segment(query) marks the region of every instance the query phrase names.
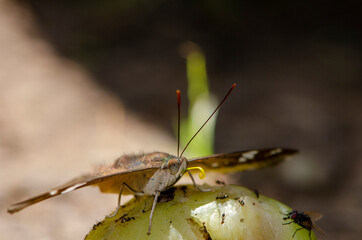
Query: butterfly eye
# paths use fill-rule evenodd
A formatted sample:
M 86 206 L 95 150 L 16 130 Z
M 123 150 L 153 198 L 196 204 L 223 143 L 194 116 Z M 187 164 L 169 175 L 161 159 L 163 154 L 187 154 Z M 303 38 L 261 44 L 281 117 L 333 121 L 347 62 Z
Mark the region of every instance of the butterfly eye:
M 179 161 L 176 159 L 170 159 L 168 162 L 168 168 L 172 174 L 176 174 L 178 172 L 179 168 Z

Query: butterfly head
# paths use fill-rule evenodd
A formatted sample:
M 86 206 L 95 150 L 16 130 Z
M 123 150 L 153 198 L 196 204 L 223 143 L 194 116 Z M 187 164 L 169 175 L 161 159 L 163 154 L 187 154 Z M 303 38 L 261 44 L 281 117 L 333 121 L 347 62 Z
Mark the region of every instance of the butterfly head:
M 184 157 L 180 157 L 172 156 L 168 159 L 166 169 L 173 175 L 177 176 L 179 178 L 183 175 L 186 169 L 187 169 L 188 163 L 187 159 Z
M 145 193 L 151 192 L 152 193 L 156 190 L 160 191 L 164 191 L 171 187 L 182 177 L 186 170 L 188 165 L 188 160 L 184 157 L 178 157 L 168 154 L 164 154 L 168 156 L 163 157 L 163 162 L 161 168 L 152 176 L 152 181 L 148 181 L 146 188 Z

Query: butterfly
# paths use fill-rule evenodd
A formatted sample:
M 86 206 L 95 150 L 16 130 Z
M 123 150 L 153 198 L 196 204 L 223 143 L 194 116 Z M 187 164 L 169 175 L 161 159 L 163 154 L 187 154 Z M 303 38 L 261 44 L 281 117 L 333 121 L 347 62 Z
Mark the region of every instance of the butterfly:
M 161 152 L 154 152 L 145 154 L 129 155 L 124 155 L 120 157 L 111 165 L 103 165 L 99 166 L 92 172 L 85 174 L 51 190 L 28 199 L 14 204 L 8 208 L 8 212 L 12 214 L 32 205 L 50 198 L 60 195 L 88 186 L 98 186 L 101 192 L 106 193 L 118 193 L 118 204 L 116 209 L 110 217 L 114 216 L 119 210 L 121 203 L 121 196 L 131 194 L 136 196 L 145 195 L 153 195 L 154 199 L 150 215 L 149 224 L 147 234 L 150 234 L 153 214 L 160 194 L 170 188 L 187 172 L 192 180 L 194 186 L 201 191 L 205 191 L 197 186 L 190 170 L 198 169 L 204 174 L 204 169 L 231 172 L 240 171 L 267 167 L 275 165 L 282 161 L 288 156 L 295 154 L 297 151 L 292 149 L 278 148 L 245 151 L 223 154 L 219 154 L 203 157 L 191 159 L 187 159 L 183 154 L 189 144 L 205 125 L 220 107 L 237 84 L 234 84 L 219 105 L 191 139 L 179 155 L 180 121 L 180 91 L 177 89 L 178 117 L 178 139 L 177 156 Z
M 282 220 L 286 220 L 290 219 L 291 221 L 287 223 L 283 223 L 283 225 L 285 225 L 293 223 L 300 225 L 300 228 L 297 229 L 292 236 L 294 239 L 295 234 L 299 231 L 303 229 L 305 229 L 309 231 L 309 237 L 311 240 L 311 230 L 314 228 L 324 233 L 318 226 L 314 223 L 322 218 L 322 214 L 317 212 L 303 212 L 295 210 L 290 211 L 292 212 L 286 213 L 287 214 L 281 213 L 286 216 L 282 218 L 284 219 Z

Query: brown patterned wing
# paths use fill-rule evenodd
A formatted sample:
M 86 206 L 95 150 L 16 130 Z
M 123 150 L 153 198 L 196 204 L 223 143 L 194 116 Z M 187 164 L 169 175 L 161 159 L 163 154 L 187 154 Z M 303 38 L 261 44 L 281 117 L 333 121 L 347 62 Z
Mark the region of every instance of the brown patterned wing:
M 253 150 L 223 154 L 218 154 L 210 156 L 192 159 L 189 160 L 188 167 L 195 167 L 197 166 L 205 168 L 205 170 L 210 170 L 222 172 L 232 172 L 248 170 L 263 168 L 273 166 L 281 162 L 287 157 L 295 154 L 298 152 L 297 150 L 281 148 L 273 148 L 269 149 Z
M 99 185 L 112 186 L 123 182 L 135 175 L 151 175 L 160 168 L 142 168 L 130 170 L 118 170 L 118 172 L 112 168 L 108 174 L 106 171 L 96 171 L 93 173 L 86 174 L 72 180 L 65 184 L 55 188 L 47 192 L 38 195 L 21 202 L 16 203 L 9 207 L 7 211 L 12 214 L 32 205 L 50 198 L 73 191 L 77 189 L 92 185 Z
M 134 188 L 142 189 L 149 179 L 161 166 L 169 155 L 165 153 L 157 152 L 134 155 L 124 155 L 119 158 L 111 165 L 102 165 L 97 167 L 93 172 L 83 175 L 72 180 L 47 192 L 38 195 L 21 202 L 16 203 L 7 209 L 9 213 L 15 213 L 27 207 L 50 198 L 73 191 L 77 189 L 92 185 L 100 188 L 101 192 L 114 193 L 118 193 L 123 182 L 132 183 Z M 130 194 L 132 193 L 126 189 L 122 193 L 123 195 Z

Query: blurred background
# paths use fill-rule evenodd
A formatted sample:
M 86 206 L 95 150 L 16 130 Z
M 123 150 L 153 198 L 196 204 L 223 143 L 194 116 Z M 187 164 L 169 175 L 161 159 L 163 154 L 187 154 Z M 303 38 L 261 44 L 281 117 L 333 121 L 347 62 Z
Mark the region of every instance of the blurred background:
M 335 3 L 328 1 L 193 1 L 168 1 L 164 0 L 144 1 L 89 1 L 1 0 L 0 7 L 0 239 L 82 239 L 95 223 L 116 208 L 117 195 L 100 194 L 96 188 L 88 188 L 49 200 L 14 215 L 7 214 L 6 209 L 9 205 L 60 184 L 100 163 L 110 163 L 121 154 L 153 151 L 158 150 L 176 154 L 176 143 L 174 129 L 177 114 L 175 90 L 180 89 L 183 94 L 182 112 L 187 119 L 190 78 L 195 82 L 203 80 L 212 99 L 221 99 L 234 82 L 239 84 L 219 113 L 216 123 L 212 151 L 219 153 L 280 146 L 300 149 L 299 155 L 275 168 L 235 174 L 224 180 L 231 183 L 237 183 L 276 199 L 298 210 L 322 212 L 325 217 L 317 223 L 328 235 L 323 239 L 360 239 L 362 232 L 362 130 L 361 5 L 358 1 L 346 1 Z M 195 52 L 199 71 L 192 75 L 192 57 Z M 184 153 L 189 158 L 198 157 L 198 153 Z M 202 119 L 207 119 L 207 111 Z

